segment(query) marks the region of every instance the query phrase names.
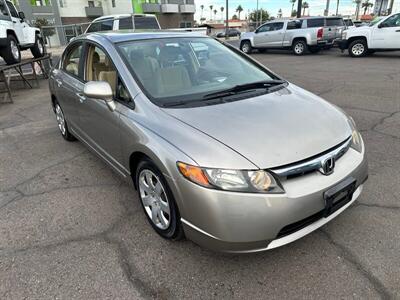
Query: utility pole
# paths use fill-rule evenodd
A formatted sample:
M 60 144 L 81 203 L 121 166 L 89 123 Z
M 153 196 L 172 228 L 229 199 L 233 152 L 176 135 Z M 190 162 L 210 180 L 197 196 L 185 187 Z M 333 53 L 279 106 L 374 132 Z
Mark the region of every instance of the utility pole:
M 229 30 L 229 13 L 228 0 L 226 0 L 226 24 L 225 29 L 226 33 L 225 38 L 227 39 L 229 38 L 228 34 Z
M 301 18 L 302 4 L 302 0 L 298 0 L 297 11 L 297 18 Z
M 257 0 L 256 11 L 255 15 L 256 23 L 256 27 L 255 25 L 256 29 L 258 27 L 258 23 L 259 9 L 259 0 Z
M 339 14 L 339 8 L 340 0 L 337 0 L 336 12 L 336 16 L 340 15 Z
M 324 12 L 324 16 L 328 16 L 329 14 L 329 12 L 330 0 L 326 0 L 326 8 Z

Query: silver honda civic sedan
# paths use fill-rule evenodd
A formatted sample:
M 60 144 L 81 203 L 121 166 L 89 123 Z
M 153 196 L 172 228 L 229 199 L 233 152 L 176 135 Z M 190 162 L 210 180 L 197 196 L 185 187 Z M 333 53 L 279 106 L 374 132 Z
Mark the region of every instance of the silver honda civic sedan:
M 303 237 L 338 216 L 359 197 L 368 174 L 367 163 L 363 141 L 352 119 L 337 107 L 283 79 L 240 51 L 211 38 L 191 33 L 165 32 L 110 32 L 89 34 L 74 39 L 66 48 L 58 64 L 51 72 L 50 87 L 52 104 L 61 134 L 68 141 L 78 139 L 107 163 L 116 172 L 133 184 L 150 224 L 158 234 L 167 239 L 176 240 L 186 237 L 207 248 L 228 252 L 257 252 L 278 247 Z

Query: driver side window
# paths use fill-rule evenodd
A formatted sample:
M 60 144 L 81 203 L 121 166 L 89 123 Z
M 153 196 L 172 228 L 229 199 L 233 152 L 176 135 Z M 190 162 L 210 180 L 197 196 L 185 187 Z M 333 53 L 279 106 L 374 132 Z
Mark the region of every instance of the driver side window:
M 385 21 L 382 23 L 382 27 L 400 27 L 400 14 L 398 14 L 390 17 Z
M 259 33 L 271 31 L 273 30 L 273 24 L 266 24 L 262 26 L 258 29 L 257 33 Z

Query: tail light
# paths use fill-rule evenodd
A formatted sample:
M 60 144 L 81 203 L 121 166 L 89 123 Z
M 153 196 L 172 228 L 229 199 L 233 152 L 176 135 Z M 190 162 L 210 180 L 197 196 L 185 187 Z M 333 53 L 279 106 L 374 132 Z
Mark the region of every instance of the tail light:
M 323 37 L 323 28 L 319 28 L 317 32 L 317 40 L 321 40 Z

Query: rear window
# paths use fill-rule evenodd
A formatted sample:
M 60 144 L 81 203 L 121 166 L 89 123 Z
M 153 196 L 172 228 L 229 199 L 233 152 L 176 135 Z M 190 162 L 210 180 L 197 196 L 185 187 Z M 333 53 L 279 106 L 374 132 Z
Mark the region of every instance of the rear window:
M 159 25 L 155 17 L 137 16 L 135 16 L 134 19 L 135 25 L 135 29 L 160 29 Z
M 330 18 L 326 19 L 326 26 L 344 26 L 344 22 L 342 18 Z
M 313 19 L 308 19 L 307 22 L 307 27 L 309 28 L 320 27 L 324 27 L 325 25 L 324 19 L 322 18 L 317 18 Z
M 353 26 L 354 25 L 352 21 L 353 20 L 348 19 L 346 20 L 344 20 L 344 22 L 346 26 Z
M 104 20 L 98 21 L 94 23 L 91 24 L 87 30 L 87 32 L 94 32 L 105 31 L 109 31 L 113 30 L 113 19 L 106 19 Z
M 126 18 L 121 18 L 119 21 L 119 29 L 133 29 L 133 22 L 132 17 L 128 17 Z

